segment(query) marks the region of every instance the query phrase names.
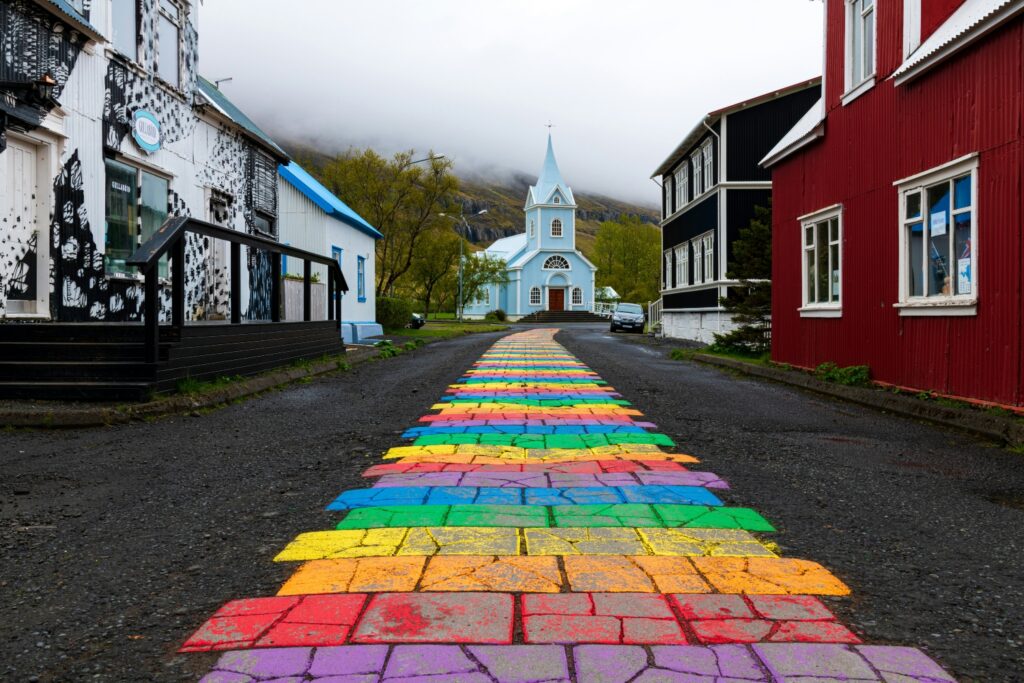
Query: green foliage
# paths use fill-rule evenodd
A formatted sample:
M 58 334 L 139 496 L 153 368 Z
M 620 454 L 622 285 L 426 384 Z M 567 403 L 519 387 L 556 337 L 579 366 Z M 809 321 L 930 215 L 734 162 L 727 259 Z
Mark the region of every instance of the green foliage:
M 696 352 L 691 349 L 675 348 L 670 351 L 669 355 L 670 359 L 678 361 L 684 361 L 691 360 Z
M 740 231 L 739 238 L 732 243 L 733 259 L 726 274 L 729 279 L 739 280 L 739 285 L 729 289 L 728 296 L 720 298 L 720 303 L 737 325 L 736 329 L 728 333 L 715 335 L 715 346 L 724 351 L 744 353 L 760 356 L 770 350 L 771 283 L 771 234 L 772 214 L 770 207 L 755 207 L 755 215 L 748 226 Z
M 407 299 L 398 297 L 383 297 L 379 296 L 376 300 L 377 321 L 386 329 L 392 330 L 404 328 L 410 321 L 413 311 L 413 302 Z
M 596 287 L 610 286 L 618 292 L 622 301 L 644 303 L 658 299 L 659 293 L 661 250 L 661 233 L 657 227 L 642 222 L 637 216 L 624 216 L 617 221 L 603 222 L 598 230 L 593 253 L 593 260 L 598 269 L 596 276 Z
M 831 362 L 821 363 L 815 370 L 814 374 L 817 378 L 827 382 L 848 386 L 864 386 L 870 384 L 870 368 L 865 365 L 841 367 Z
M 386 359 L 400 355 L 403 353 L 403 349 L 394 345 L 390 340 L 383 340 L 373 344 L 379 350 L 378 358 Z
M 234 376 L 222 376 L 210 381 L 201 381 L 190 376 L 179 380 L 176 386 L 178 393 L 190 395 L 194 395 L 206 393 L 210 391 L 222 388 L 236 382 L 246 379 L 240 375 Z
M 411 286 L 418 301 L 423 302 L 423 314 L 429 317 L 434 299 L 447 288 L 451 287 L 456 277 L 462 237 L 445 225 L 426 231 L 414 254 L 412 264 L 406 279 L 406 284 Z
M 462 292 L 462 303 L 463 307 L 468 303 L 482 298 L 485 287 L 495 284 L 503 284 L 508 281 L 506 264 L 503 259 L 490 256 L 481 251 L 465 259 L 463 267 Z
M 501 309 L 495 309 L 494 311 L 488 312 L 485 316 L 485 320 L 493 322 L 504 322 L 507 320 L 507 316 L 506 312 Z
M 362 150 L 354 148 L 345 153 L 313 165 L 311 171 L 317 179 L 384 235 L 376 244 L 376 292 L 391 294 L 396 285 L 411 268 L 416 254 L 426 234 L 446 222 L 437 215 L 453 198 L 458 188 L 458 180 L 452 173 L 452 162 L 446 158 L 435 158 L 426 163 L 412 164 L 418 157 L 414 150 L 398 153 L 389 160 L 370 149 Z

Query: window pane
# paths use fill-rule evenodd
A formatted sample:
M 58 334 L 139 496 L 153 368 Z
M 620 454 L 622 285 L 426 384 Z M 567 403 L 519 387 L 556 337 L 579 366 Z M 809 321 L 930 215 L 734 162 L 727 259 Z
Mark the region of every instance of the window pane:
M 862 35 L 863 23 L 859 15 L 861 7 L 861 3 L 857 2 L 852 5 L 851 22 L 852 22 L 851 33 L 851 50 L 848 56 L 850 60 L 852 72 L 852 81 L 851 86 L 858 85 L 863 79 L 863 39 Z
M 830 242 L 839 242 L 839 223 L 838 218 L 834 218 L 829 221 L 829 232 Z
M 179 87 L 179 28 L 161 13 L 158 22 L 158 44 L 159 48 L 158 61 L 158 74 L 161 79 L 175 87 Z
M 828 242 L 828 221 L 816 224 L 817 236 L 817 243 L 815 273 L 817 280 L 817 303 L 823 303 L 828 301 L 829 281 L 828 252 L 827 246 Z
M 955 217 L 954 238 L 954 247 L 957 258 L 956 285 L 956 292 L 959 296 L 972 294 L 973 286 L 972 250 L 971 233 L 971 212 L 966 212 Z
M 179 14 L 178 6 L 171 0 L 160 0 L 160 4 L 161 8 L 173 17 L 177 18 Z
M 967 208 L 971 206 L 972 199 L 971 194 L 971 176 L 969 175 L 954 180 L 954 209 L 960 209 Z
M 815 294 L 816 288 L 815 265 L 815 252 L 813 247 L 805 250 L 806 285 L 807 289 L 805 298 L 808 304 L 816 303 L 817 299 Z
M 112 0 L 111 10 L 112 14 L 112 26 L 113 32 L 112 41 L 116 50 L 133 59 L 137 59 L 137 27 L 136 0 Z
M 923 223 L 919 222 L 908 226 L 909 233 L 908 238 L 908 250 L 910 281 L 909 296 L 919 297 L 924 295 L 923 272 L 922 266 L 923 262 L 924 232 Z
M 831 284 L 831 294 L 830 301 L 837 304 L 840 300 L 840 267 L 839 244 L 834 244 L 830 246 L 831 268 L 830 280 Z
M 919 192 L 914 192 L 906 195 L 905 203 L 906 217 L 907 219 L 920 218 L 921 214 L 921 196 Z
M 805 247 L 813 247 L 814 243 L 814 230 L 813 225 L 809 225 L 805 227 Z
M 875 14 L 873 11 L 864 18 L 864 77 L 866 78 L 874 73 L 874 53 L 875 49 L 874 45 L 875 31 Z
M 950 199 L 950 184 L 946 182 L 927 189 L 928 223 L 929 232 L 928 257 L 929 262 L 927 292 L 929 296 L 952 294 L 952 275 L 950 267 L 949 211 Z
M 106 163 L 106 181 L 105 264 L 108 272 L 119 273 L 129 272 L 124 261 L 134 252 L 137 220 L 137 173 L 135 168 L 108 159 Z
M 141 226 L 141 242 L 149 239 L 165 221 L 167 216 L 169 187 L 168 180 L 143 172 L 141 179 L 141 204 L 140 208 Z M 164 256 L 159 263 L 159 277 L 168 277 L 168 259 Z

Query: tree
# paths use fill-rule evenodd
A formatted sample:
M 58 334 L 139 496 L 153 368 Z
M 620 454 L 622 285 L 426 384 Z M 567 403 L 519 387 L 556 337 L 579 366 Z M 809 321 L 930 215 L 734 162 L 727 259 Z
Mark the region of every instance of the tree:
M 769 328 L 771 312 L 771 267 L 772 249 L 771 234 L 772 212 L 770 202 L 768 207 L 755 207 L 755 215 L 748 226 L 740 231 L 739 238 L 733 242 L 733 258 L 729 265 L 726 277 L 739 281 L 739 285 L 729 290 L 729 296 L 720 298 L 720 303 L 738 326 L 732 332 L 715 335 L 715 344 L 732 350 L 759 355 L 769 351 L 770 343 Z
M 445 280 L 450 278 L 457 269 L 462 237 L 446 226 L 428 231 L 421 240 L 408 274 L 409 280 L 414 287 L 418 299 L 424 303 L 424 316 L 429 316 L 432 301 Z
M 383 234 L 376 247 L 376 292 L 383 294 L 392 292 L 396 284 L 412 267 L 417 251 L 424 236 L 440 225 L 437 214 L 450 202 L 458 188 L 457 178 L 452 174 L 452 162 L 445 158 L 432 158 L 426 164 L 414 164 L 414 150 L 398 153 L 389 160 L 370 149 L 363 150 L 353 149 L 328 161 L 319 169 L 319 179 L 332 192 L 346 201 L 351 207 Z
M 617 221 L 606 221 L 601 224 L 596 237 L 594 249 L 594 261 L 597 268 L 597 287 L 610 286 L 618 292 L 622 300 L 643 303 L 657 299 L 659 294 L 661 242 L 660 231 L 653 225 L 643 223 L 637 216 L 624 216 Z
M 482 251 L 465 258 L 463 268 L 461 307 L 465 307 L 465 302 L 481 299 L 485 286 L 495 284 L 504 284 L 507 280 L 506 262 L 500 258 L 490 256 Z M 498 302 L 492 302 L 496 308 Z

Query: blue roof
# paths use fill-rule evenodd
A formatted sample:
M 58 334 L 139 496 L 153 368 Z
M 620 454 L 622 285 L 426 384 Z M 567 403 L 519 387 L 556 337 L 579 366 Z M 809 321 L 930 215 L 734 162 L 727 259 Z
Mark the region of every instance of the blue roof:
M 319 182 L 296 162 L 292 161 L 287 165 L 279 165 L 279 174 L 329 215 L 336 219 L 353 227 L 376 239 L 381 239 L 383 235 Z
M 288 155 L 272 138 L 261 129 L 246 115 L 227 98 L 214 84 L 201 76 L 198 76 L 197 83 L 199 92 L 227 117 L 260 141 L 272 149 L 281 157 L 287 159 Z
M 61 15 L 66 18 L 70 19 L 97 36 L 101 35 L 98 29 L 93 26 L 80 10 L 75 8 L 73 4 L 67 0 L 48 0 L 48 3 Z
M 568 204 L 576 204 L 571 190 L 562 177 L 554 155 L 552 139 L 549 133 L 548 139 L 547 150 L 543 167 L 536 184 L 529 189 L 532 194 L 532 203 L 546 203 L 551 201 L 554 191 L 559 190 Z

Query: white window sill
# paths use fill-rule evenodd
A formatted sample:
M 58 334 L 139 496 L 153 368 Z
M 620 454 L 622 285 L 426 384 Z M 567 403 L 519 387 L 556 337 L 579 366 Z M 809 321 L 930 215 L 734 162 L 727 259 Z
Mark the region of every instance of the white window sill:
M 3 319 L 12 320 L 49 320 L 51 316 L 47 313 L 8 313 L 3 316 Z
M 829 307 L 810 306 L 797 309 L 801 317 L 806 318 L 842 318 L 842 311 L 841 307 Z
M 977 315 L 977 299 L 967 299 L 957 300 L 953 299 L 933 302 L 920 301 L 904 302 L 893 304 L 901 317 L 960 317 Z
M 841 100 L 843 106 L 847 106 L 859 97 L 875 86 L 875 77 L 871 76 L 856 86 L 852 88 L 844 94 Z

